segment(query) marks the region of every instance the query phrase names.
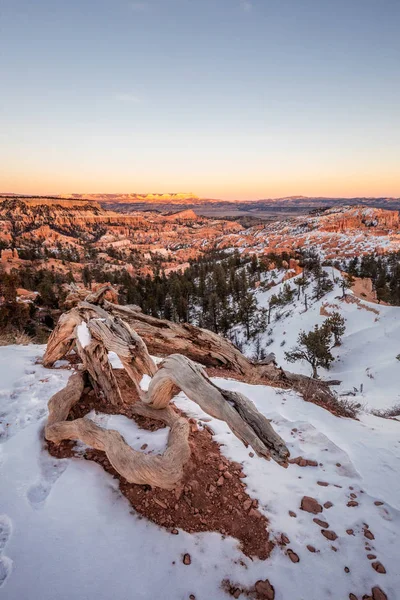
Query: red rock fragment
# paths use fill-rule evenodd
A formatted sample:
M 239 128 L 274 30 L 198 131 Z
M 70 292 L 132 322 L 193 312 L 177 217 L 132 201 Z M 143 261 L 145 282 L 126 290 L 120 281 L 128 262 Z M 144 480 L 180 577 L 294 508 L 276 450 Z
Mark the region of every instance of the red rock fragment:
M 191 559 L 190 554 L 186 553 L 185 553 L 183 557 L 183 564 L 187 565 L 187 566 L 191 564 Z
M 376 555 L 370 553 L 370 554 L 367 555 L 367 558 L 370 560 L 374 560 L 376 557 Z
M 387 595 L 378 587 L 376 586 L 372 588 L 372 594 L 373 600 L 388 600 Z
M 364 536 L 368 539 L 372 540 L 376 538 L 375 537 L 374 535 L 369 529 L 365 528 L 364 531 Z
M 288 549 L 287 553 L 290 559 L 293 563 L 298 563 L 300 560 L 298 555 L 290 549 Z
M 333 531 L 332 530 L 322 529 L 321 532 L 324 537 L 329 540 L 333 541 L 337 539 L 338 538 L 337 534 Z
M 374 570 L 381 574 L 385 574 L 386 572 L 386 570 L 382 563 L 378 561 L 372 563 L 372 568 L 373 566 Z
M 332 507 L 333 505 L 333 503 L 329 501 L 325 502 L 323 506 L 324 506 L 324 508 L 328 509 Z
M 290 543 L 290 539 L 284 534 L 283 535 L 282 533 L 281 538 L 282 543 L 286 545 Z
M 353 500 L 351 502 L 350 500 L 347 504 L 348 507 L 354 507 L 358 506 L 358 502 L 357 502 Z
M 316 499 L 308 496 L 304 496 L 301 501 L 301 505 L 300 508 L 305 511 L 308 512 L 315 514 L 322 512 L 322 506 L 318 503 Z
M 275 592 L 273 587 L 270 583 L 268 579 L 262 580 L 257 581 L 254 587 L 257 594 L 260 600 L 275 600 Z
M 326 521 L 323 521 L 317 518 L 314 518 L 313 521 L 314 522 L 321 527 L 326 529 L 327 527 L 328 529 L 329 525 Z
M 311 545 L 307 545 L 307 548 L 310 552 L 315 553 L 316 551 L 315 547 Z
M 295 512 L 290 510 L 289 513 L 290 516 L 293 517 L 297 517 L 296 513 Z
M 250 499 L 248 499 L 243 502 L 243 507 L 245 511 L 247 511 L 251 508 L 252 502 L 252 500 Z
M 321 486 L 325 486 L 323 487 L 329 486 L 329 483 L 322 481 L 317 481 L 317 484 Z
M 346 532 L 348 535 L 354 535 L 354 530 L 352 529 L 347 529 Z
M 380 506 L 384 504 L 382 501 L 376 501 L 373 503 L 377 506 Z

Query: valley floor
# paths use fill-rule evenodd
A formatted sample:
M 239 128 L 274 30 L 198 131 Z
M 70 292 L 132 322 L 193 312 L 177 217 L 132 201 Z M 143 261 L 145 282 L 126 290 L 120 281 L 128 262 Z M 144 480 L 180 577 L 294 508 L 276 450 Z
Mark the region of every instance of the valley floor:
M 56 369 L 46 369 L 36 362 L 44 352 L 43 346 L 0 347 L 0 582 L 2 596 L 8 600 L 31 598 L 43 600 L 108 600 L 149 599 L 182 600 L 194 597 L 198 600 L 229 598 L 221 583 L 226 579 L 240 592 L 267 578 L 274 588 L 276 600 L 346 600 L 352 592 L 358 600 L 378 586 L 392 600 L 397 599 L 400 587 L 399 559 L 400 511 L 400 423 L 363 413 L 358 421 L 338 418 L 321 408 L 305 401 L 295 393 L 264 386 L 254 386 L 231 380 L 215 379 L 219 386 L 245 393 L 272 422 L 289 447 L 292 457 L 301 456 L 319 462 L 317 467 L 291 465 L 286 469 L 250 454 L 224 423 L 211 418 L 181 393 L 175 399 L 176 404 L 189 415 L 210 426 L 223 453 L 232 460 L 242 463 L 248 493 L 259 501 L 259 510 L 268 517 L 271 538 L 277 542 L 268 560 L 251 559 L 242 554 L 235 539 L 215 533 L 174 535 L 137 515 L 118 488 L 118 483 L 97 464 L 77 458 L 58 460 L 49 455 L 43 446 L 43 431 L 49 397 L 64 386 L 70 372 L 62 362 Z M 166 440 L 161 433 L 142 430 L 126 418 L 100 414 L 96 417 L 103 426 L 117 428 L 134 447 L 149 444 L 148 451 L 162 451 Z M 316 516 L 299 508 L 303 496 L 310 496 L 326 507 Z M 185 565 L 181 559 L 186 552 L 191 555 L 191 565 Z M 290 561 L 288 548 L 299 557 L 299 562 Z M 314 516 L 327 523 L 322 527 L 313 521 Z M 375 589 L 374 600 L 385 598 Z M 282 533 L 290 540 L 282 544 Z M 333 532 L 326 538 L 322 530 Z

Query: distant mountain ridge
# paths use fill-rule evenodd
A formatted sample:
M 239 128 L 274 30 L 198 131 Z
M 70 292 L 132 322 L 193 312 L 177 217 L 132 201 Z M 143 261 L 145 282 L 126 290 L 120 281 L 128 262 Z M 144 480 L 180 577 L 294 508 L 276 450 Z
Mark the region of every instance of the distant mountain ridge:
M 203 198 L 191 193 L 184 193 L 104 193 L 44 195 L 32 195 L 13 193 L 0 193 L 0 197 L 10 197 L 69 200 L 83 200 L 102 203 L 121 204 L 180 205 L 188 205 L 188 206 L 211 203 L 231 204 L 249 207 L 263 205 L 291 207 L 312 207 L 316 206 L 325 207 L 329 206 L 360 205 L 383 207 L 400 209 L 400 197 L 390 197 L 386 196 L 374 197 L 351 197 L 305 196 L 299 195 L 274 198 L 265 198 L 253 200 L 229 200 L 213 198 Z

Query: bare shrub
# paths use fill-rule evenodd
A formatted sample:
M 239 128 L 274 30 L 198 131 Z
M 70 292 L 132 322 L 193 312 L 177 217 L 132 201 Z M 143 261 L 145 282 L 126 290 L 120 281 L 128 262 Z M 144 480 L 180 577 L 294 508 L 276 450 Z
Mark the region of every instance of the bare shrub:
M 389 419 L 399 417 L 400 415 L 400 402 L 390 408 L 384 409 L 375 409 L 371 411 L 372 414 L 378 417 L 385 418 Z

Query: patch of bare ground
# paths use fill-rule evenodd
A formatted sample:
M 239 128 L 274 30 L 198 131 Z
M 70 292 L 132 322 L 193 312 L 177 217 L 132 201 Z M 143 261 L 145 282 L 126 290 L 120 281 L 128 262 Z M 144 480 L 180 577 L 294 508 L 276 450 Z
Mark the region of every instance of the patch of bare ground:
M 371 312 L 379 316 L 380 312 L 380 311 L 363 303 L 361 299 L 353 295 L 346 295 L 344 299 L 345 302 L 349 304 L 351 303 L 356 304 L 358 305 L 358 309 L 363 309 L 367 311 Z M 384 304 L 383 302 L 380 304 Z
M 189 439 L 191 450 L 191 457 L 185 468 L 184 476 L 181 486 L 174 490 L 164 490 L 144 485 L 130 484 L 113 469 L 104 452 L 91 449 L 84 451 L 84 458 L 97 462 L 109 473 L 120 480 L 120 489 L 137 513 L 176 534 L 182 529 L 190 533 L 212 531 L 238 539 L 242 550 L 247 556 L 267 559 L 273 547 L 267 528 L 268 521 L 257 509 L 258 503 L 247 494 L 241 465 L 230 461 L 222 455 L 218 444 L 213 441 L 211 433 L 206 429 L 199 429 L 192 419 Z M 90 389 L 86 387 L 80 401 L 70 412 L 68 419 L 74 419 L 82 417 L 93 409 L 104 413 L 124 415 L 135 420 L 141 428 L 152 431 L 164 426 L 159 421 L 134 415 L 131 407 L 138 399 L 137 393 L 126 373 L 121 370 L 114 370 L 125 404 L 115 406 L 99 401 Z M 49 453 L 59 458 L 77 456 L 74 447 L 76 442 L 64 441 L 58 445 L 48 443 Z

